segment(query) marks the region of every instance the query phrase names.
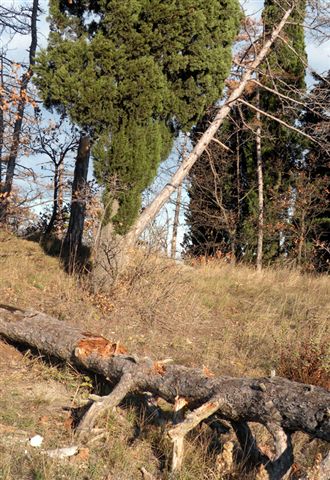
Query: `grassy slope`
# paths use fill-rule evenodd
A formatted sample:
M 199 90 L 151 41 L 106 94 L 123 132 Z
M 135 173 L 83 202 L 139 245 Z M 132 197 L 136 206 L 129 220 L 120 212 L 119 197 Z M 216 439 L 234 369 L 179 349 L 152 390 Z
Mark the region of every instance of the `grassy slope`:
M 329 300 L 330 280 L 325 277 L 314 278 L 286 270 L 266 271 L 260 276 L 252 268 L 216 263 L 197 268 L 179 266 L 169 261 L 138 253 L 131 271 L 108 297 L 88 294 L 87 279 L 78 281 L 69 277 L 61 270 L 58 260 L 45 255 L 37 244 L 19 239 L 2 232 L 0 236 L 0 293 L 1 303 L 38 309 L 85 328 L 121 341 L 133 352 L 160 359 L 169 358 L 190 365 L 204 365 L 218 374 L 243 375 L 264 375 L 274 368 L 278 371 L 295 375 L 304 371 L 305 381 L 328 382 L 329 358 L 324 347 L 329 336 Z M 12 347 L 1 345 L 0 352 L 1 397 L 0 402 L 0 432 L 13 428 L 12 436 L 21 435 L 23 439 L 35 433 L 44 435 L 46 448 L 71 444 L 71 435 L 67 415 L 62 406 L 78 406 L 88 394 L 91 382 L 69 369 L 49 366 L 31 356 L 18 354 Z M 120 421 L 110 415 L 107 424 L 107 437 L 99 444 L 91 445 L 88 459 L 60 462 L 46 459 L 33 449 L 26 455 L 23 447 L 14 447 L 7 430 L 5 444 L 0 446 L 5 452 L 0 461 L 0 478 L 8 479 L 17 478 L 54 479 L 60 478 L 113 479 L 119 480 L 141 478 L 139 467 L 144 466 L 150 471 L 157 471 L 169 446 L 166 441 L 161 440 L 158 431 L 145 425 L 144 433 L 133 441 L 136 424 L 147 424 L 144 414 L 129 407 Z M 222 478 L 221 474 L 216 473 L 200 444 L 204 441 L 199 437 L 188 445 L 191 452 L 181 479 Z M 301 365 L 301 353 L 308 351 L 306 355 Z

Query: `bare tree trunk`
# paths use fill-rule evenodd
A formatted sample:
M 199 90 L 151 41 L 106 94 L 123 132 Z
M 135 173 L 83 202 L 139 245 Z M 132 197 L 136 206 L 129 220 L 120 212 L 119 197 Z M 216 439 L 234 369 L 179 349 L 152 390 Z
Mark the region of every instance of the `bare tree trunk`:
M 177 195 L 175 207 L 175 211 L 173 224 L 173 228 L 171 244 L 171 258 L 174 259 L 176 258 L 177 237 L 179 222 L 180 209 L 181 205 L 182 191 L 182 185 L 181 183 L 178 187 L 177 191 Z
M 238 378 L 214 376 L 202 369 L 185 367 L 180 365 L 170 365 L 145 357 L 141 358 L 128 354 L 124 347 L 101 336 L 91 334 L 37 311 L 26 311 L 12 307 L 0 305 L 0 335 L 13 342 L 25 344 L 49 355 L 58 357 L 70 364 L 101 375 L 105 381 L 111 380 L 113 390 L 109 395 L 101 397 L 92 396 L 89 410 L 85 414 L 77 429 L 78 436 L 89 435 L 101 414 L 114 408 L 131 392 L 150 392 L 153 396 L 162 398 L 176 405 L 173 428 L 168 431 L 174 447 L 175 465 L 178 469 L 182 462 L 185 434 L 216 413 L 218 419 L 225 419 L 232 422 L 239 441 L 247 457 L 264 466 L 270 480 L 281 480 L 293 464 L 293 451 L 290 436 L 296 431 L 301 431 L 321 440 L 330 441 L 330 419 L 329 412 L 330 392 L 320 387 L 293 382 L 280 377 L 264 378 Z M 265 426 L 273 438 L 275 454 L 270 458 L 261 452 L 249 428 L 248 422 L 256 422 Z M 188 408 L 188 414 L 181 410 L 186 404 Z
M 301 267 L 302 261 L 302 255 L 305 238 L 305 216 L 304 212 L 303 212 L 301 220 L 300 233 L 298 241 L 298 245 L 297 262 L 298 267 Z
M 63 156 L 59 163 L 58 168 L 58 199 L 57 197 L 58 205 L 58 209 L 60 213 L 63 209 L 64 195 L 64 158 Z
M 241 173 L 240 154 L 239 133 L 237 130 L 236 135 L 236 199 L 237 205 L 236 203 L 237 216 L 236 220 L 235 231 L 232 237 L 231 242 L 231 263 L 236 265 L 237 257 L 240 255 L 238 249 L 238 238 L 240 230 L 241 214 L 241 201 L 240 197 L 241 193 Z
M 240 155 L 239 134 L 238 130 L 236 133 L 236 180 L 237 202 L 237 224 L 241 223 L 240 222 L 241 216 L 241 202 L 240 198 L 241 192 L 241 174 Z
M 45 231 L 45 234 L 48 235 L 52 232 L 57 218 L 58 210 L 58 199 L 59 177 L 59 168 L 58 164 L 55 164 L 54 174 L 53 191 L 53 205 L 52 214 L 49 222 Z
M 3 104 L 4 98 L 2 94 L 0 94 L 0 194 L 2 191 L 2 164 L 3 158 L 2 158 L 4 142 L 4 121 Z M 0 68 L 0 85 L 1 91 L 3 91 L 4 85 L 4 74 L 3 70 L 4 66 L 3 57 L 3 51 L 1 51 Z
M 63 182 L 64 160 L 63 156 L 59 161 L 54 163 L 54 170 L 53 193 L 53 204 L 52 215 L 50 220 L 45 231 L 46 235 L 50 234 L 53 230 L 56 222 L 61 214 L 63 207 Z
M 256 263 L 257 271 L 262 272 L 263 250 L 264 223 L 264 195 L 263 186 L 264 188 L 263 179 L 263 167 L 261 145 L 261 116 L 259 110 L 256 113 L 257 124 L 256 135 L 256 148 L 257 166 L 258 188 L 258 226 L 257 249 L 257 254 Z M 260 91 L 258 87 L 256 99 L 259 108 L 260 105 Z
M 29 82 L 33 74 L 33 67 L 35 63 L 35 57 L 37 45 L 37 30 L 38 8 L 39 0 L 33 0 L 31 15 L 31 42 L 29 52 L 29 66 L 27 72 L 22 77 L 19 96 L 19 100 L 16 115 L 16 119 L 14 124 L 12 141 L 7 166 L 5 181 L 0 193 L 6 194 L 6 198 L 0 206 L 1 211 L 0 216 L 5 217 L 8 196 L 11 194 L 19 147 L 25 108 L 27 100 L 26 94 Z
M 79 255 L 81 250 L 82 240 L 86 210 L 86 193 L 91 143 L 89 134 L 81 133 L 75 166 L 73 183 L 72 186 L 72 193 L 71 208 L 69 224 L 64 244 L 64 248 L 63 255 L 65 259 L 67 267 L 72 270 Z
M 188 157 L 183 162 L 171 179 L 156 198 L 153 201 L 143 212 L 123 240 L 123 247 L 128 247 L 134 244 L 148 224 L 153 220 L 159 211 L 182 182 L 187 175 L 194 164 L 205 150 L 230 111 L 244 91 L 247 84 L 255 70 L 264 59 L 273 43 L 276 40 L 293 10 L 295 5 L 293 4 L 285 13 L 281 21 L 269 37 L 254 60 L 247 68 L 238 86 L 234 89 L 226 102 L 219 110 L 214 120 L 209 127 L 204 133 Z
M 63 156 L 59 164 L 58 177 L 58 199 L 57 197 L 58 206 L 57 219 L 60 223 L 62 229 L 63 223 L 63 217 L 64 195 L 64 156 Z

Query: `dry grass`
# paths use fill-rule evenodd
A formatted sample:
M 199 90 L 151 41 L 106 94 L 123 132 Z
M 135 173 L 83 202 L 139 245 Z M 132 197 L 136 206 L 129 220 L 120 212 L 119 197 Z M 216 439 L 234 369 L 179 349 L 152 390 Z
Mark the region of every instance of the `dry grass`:
M 326 277 L 312 277 L 288 270 L 268 270 L 259 275 L 251 268 L 242 266 L 236 267 L 217 261 L 194 269 L 141 251 L 137 252 L 129 271 L 108 295 L 93 295 L 88 290 L 88 278 L 78 279 L 66 276 L 56 258 L 46 256 L 39 245 L 0 232 L 0 289 L 1 303 L 38 309 L 124 343 L 132 352 L 160 359 L 171 358 L 175 361 L 194 366 L 204 365 L 218 374 L 243 375 L 268 375 L 271 369 L 296 380 L 326 385 L 329 380 L 329 300 L 330 280 Z M 125 421 L 109 415 L 106 437 L 90 446 L 88 458 L 79 462 L 50 460 L 25 444 L 1 444 L 0 478 L 48 480 L 63 479 L 125 480 L 142 478 L 139 468 L 143 466 L 163 479 L 167 478 L 170 445 L 158 428 L 149 425 L 142 411 L 126 406 Z M 36 433 L 44 435 L 46 448 L 68 445 L 72 442 L 72 433 L 67 424 L 69 415 L 61 406 L 74 407 L 79 406 L 90 390 L 92 382 L 68 368 L 47 365 L 31 356 L 23 356 L 10 346 L 0 351 L 1 401 L 0 426 L 11 427 L 30 436 Z M 198 431 L 190 438 L 184 468 L 177 479 L 186 480 L 247 478 L 238 468 L 225 477 L 215 469 L 215 453 L 207 450 L 209 432 Z M 303 465 L 311 464 L 320 444 L 307 445 L 303 436 L 299 446 Z
M 196 269 L 178 265 L 168 260 L 142 256 L 135 266 L 135 273 L 129 277 L 135 280 L 130 283 L 126 278 L 114 294 L 116 306 L 111 316 L 111 325 L 117 336 L 125 338 L 131 348 L 147 354 L 169 357 L 190 365 L 205 365 L 218 373 L 237 375 L 268 375 L 272 369 L 283 368 L 283 352 L 288 352 L 288 345 L 294 352 L 299 352 L 301 341 L 311 341 L 316 345 L 324 343 L 329 339 L 329 304 L 330 282 L 328 277 L 303 276 L 294 271 L 286 270 L 268 270 L 260 275 L 254 269 L 242 266 L 236 267 L 218 261 Z M 323 353 L 321 360 L 325 372 L 329 366 L 329 357 Z

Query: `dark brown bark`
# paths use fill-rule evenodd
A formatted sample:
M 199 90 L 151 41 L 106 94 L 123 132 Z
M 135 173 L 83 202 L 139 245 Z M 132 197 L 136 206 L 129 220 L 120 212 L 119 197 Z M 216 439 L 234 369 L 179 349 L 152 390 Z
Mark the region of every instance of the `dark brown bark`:
M 3 107 L 4 97 L 1 93 L 0 96 L 0 193 L 2 190 L 2 169 L 4 138 L 4 120 Z M 1 52 L 0 67 L 0 86 L 2 90 L 4 87 L 4 83 L 3 70 L 4 66 L 3 57 L 3 52 Z
M 63 182 L 64 164 L 64 160 L 65 152 L 58 162 L 54 161 L 54 169 L 53 192 L 53 203 L 52 214 L 48 224 L 45 230 L 45 234 L 48 235 L 54 231 L 55 223 L 62 218 L 63 200 Z
M 330 441 L 330 392 L 322 388 L 293 382 L 280 377 L 268 378 L 248 378 L 210 377 L 205 370 L 190 368 L 178 365 L 165 365 L 147 358 L 140 359 L 133 355 L 129 355 L 120 345 L 97 335 L 92 335 L 40 312 L 22 310 L 0 305 L 0 335 L 8 340 L 25 344 L 49 355 L 55 356 L 74 365 L 100 374 L 115 387 L 112 393 L 106 397 L 98 397 L 83 419 L 78 429 L 79 433 L 90 432 L 98 416 L 106 409 L 115 406 L 131 391 L 149 392 L 174 404 L 180 397 L 185 399 L 191 412 L 169 432 L 174 443 L 180 443 L 184 435 L 201 421 L 216 412 L 217 417 L 233 422 L 235 432 L 243 448 L 249 443 L 250 458 L 257 463 L 263 463 L 269 474 L 271 479 L 281 479 L 292 463 L 293 459 L 290 435 L 296 431 L 301 431 L 319 439 Z M 248 422 L 255 422 L 265 425 L 273 437 L 276 454 L 272 460 L 260 453 L 248 426 Z
M 73 269 L 76 262 L 79 258 L 82 242 L 86 210 L 87 180 L 91 145 L 90 136 L 83 132 L 80 137 L 76 161 L 75 164 L 74 177 L 72 187 L 72 193 L 71 208 L 69 224 L 65 240 L 64 255 L 69 269 Z
M 53 194 L 53 203 L 52 214 L 48 224 L 45 230 L 45 234 L 48 235 L 53 231 L 54 227 L 56 221 L 58 216 L 59 204 L 58 200 L 59 192 L 59 185 L 60 180 L 59 169 L 59 165 L 55 163 L 54 172 Z

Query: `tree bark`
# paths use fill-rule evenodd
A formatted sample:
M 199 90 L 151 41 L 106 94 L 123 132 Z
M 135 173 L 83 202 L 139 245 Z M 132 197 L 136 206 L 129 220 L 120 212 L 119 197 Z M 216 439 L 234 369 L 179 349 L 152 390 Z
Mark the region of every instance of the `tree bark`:
M 182 185 L 181 183 L 178 187 L 177 192 L 177 196 L 175 206 L 175 210 L 173 223 L 173 227 L 171 243 L 171 258 L 174 259 L 176 258 L 177 238 L 179 222 L 180 211 L 181 205 L 182 189 Z
M 59 204 L 58 205 L 59 187 L 59 166 L 56 162 L 54 168 L 53 193 L 53 203 L 52 214 L 48 224 L 45 230 L 45 235 L 49 235 L 53 231 L 56 220 L 57 220 Z
M 71 271 L 74 269 L 76 262 L 79 258 L 82 242 L 86 209 L 86 193 L 91 143 L 89 134 L 81 133 L 75 165 L 74 176 L 72 187 L 72 193 L 71 208 L 69 224 L 64 244 L 64 248 L 63 255 L 65 259 L 67 268 Z
M 258 110 L 256 113 L 256 119 L 258 124 L 256 131 L 256 149 L 257 167 L 258 189 L 258 224 L 257 247 L 257 254 L 256 263 L 257 271 L 262 272 L 263 252 L 264 224 L 264 197 L 263 164 L 262 160 L 261 139 L 261 118 L 260 113 Z M 256 99 L 258 107 L 260 106 L 260 92 L 258 87 Z
M 4 117 L 3 108 L 4 97 L 2 93 L 0 93 L 0 194 L 2 191 L 2 170 L 3 164 L 2 166 L 3 157 L 2 159 L 3 154 L 4 140 Z M 0 85 L 1 91 L 3 91 L 4 85 L 4 74 L 3 70 L 4 66 L 3 57 L 3 51 L 1 51 L 0 66 Z
M 280 377 L 266 378 L 245 378 L 215 377 L 205 370 L 165 364 L 146 357 L 141 359 L 127 353 L 126 349 L 117 342 L 110 341 L 101 336 L 90 334 L 47 315 L 36 311 L 25 311 L 12 307 L 0 305 L 0 335 L 11 341 L 25 344 L 51 356 L 55 356 L 79 368 L 83 368 L 101 375 L 114 386 L 112 393 L 104 397 L 92 397 L 94 401 L 78 427 L 77 432 L 80 436 L 90 432 L 101 413 L 117 405 L 130 392 L 149 392 L 174 404 L 181 398 L 190 412 L 169 431 L 176 453 L 182 455 L 183 438 L 187 432 L 212 415 L 216 413 L 217 417 L 231 421 L 240 443 L 249 452 L 246 442 L 251 443 L 251 457 L 256 462 L 264 465 L 271 480 L 281 480 L 292 464 L 293 458 L 291 442 L 291 434 L 296 431 L 302 431 L 314 437 L 330 442 L 330 392 L 322 388 L 293 382 Z M 248 422 L 258 422 L 266 427 L 274 439 L 275 455 L 272 459 L 259 452 L 257 445 L 248 426 Z M 181 462 L 180 457 L 176 463 L 176 469 Z
M 305 212 L 302 212 L 301 218 L 300 221 L 300 232 L 298 242 L 297 262 L 298 267 L 300 268 L 302 264 L 303 249 L 305 241 L 306 234 L 305 229 L 306 229 L 305 222 Z
M 54 169 L 53 192 L 53 203 L 52 214 L 49 222 L 45 230 L 45 235 L 49 235 L 53 231 L 56 222 L 62 214 L 63 204 L 63 185 L 64 163 L 64 156 L 62 156 L 58 162 L 54 161 Z
M 189 156 L 183 162 L 169 182 L 147 208 L 143 212 L 125 237 L 122 246 L 129 247 L 135 243 L 148 224 L 153 220 L 162 207 L 182 182 L 187 175 L 194 164 L 205 150 L 208 145 L 211 141 L 234 105 L 242 94 L 253 73 L 266 56 L 270 48 L 279 35 L 286 23 L 295 6 L 294 2 L 286 11 L 281 21 L 273 31 L 260 50 L 254 61 L 248 66 L 238 86 L 232 92 L 228 99 L 219 110 L 215 118 L 208 128 L 201 137 Z

